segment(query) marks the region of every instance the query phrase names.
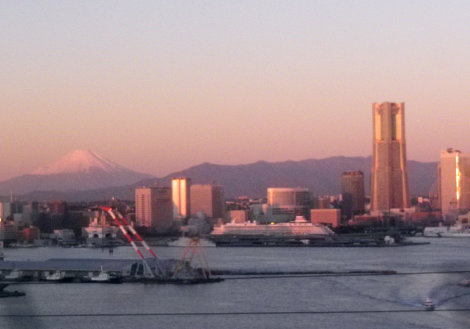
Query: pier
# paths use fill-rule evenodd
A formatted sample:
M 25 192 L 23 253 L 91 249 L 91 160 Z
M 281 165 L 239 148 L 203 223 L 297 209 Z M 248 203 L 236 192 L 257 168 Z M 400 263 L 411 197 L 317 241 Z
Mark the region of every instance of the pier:
M 148 259 L 144 260 L 120 259 L 63 259 L 58 258 L 42 261 L 0 261 L 0 282 L 23 282 L 27 281 L 36 282 L 40 281 L 47 282 L 93 282 L 112 283 L 123 282 L 188 283 L 202 283 L 217 282 L 221 279 L 211 277 L 204 273 L 204 269 L 192 267 L 189 262 L 182 262 L 175 259 Z M 98 278 L 102 274 L 107 274 L 109 279 L 98 279 L 94 280 L 93 278 Z

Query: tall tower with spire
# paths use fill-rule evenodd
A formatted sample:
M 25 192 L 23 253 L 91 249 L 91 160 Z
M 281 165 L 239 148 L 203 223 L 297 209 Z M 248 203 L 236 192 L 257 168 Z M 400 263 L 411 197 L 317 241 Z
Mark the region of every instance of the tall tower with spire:
M 386 102 L 380 104 L 374 103 L 372 107 L 373 121 L 373 151 L 371 173 L 371 211 L 387 211 L 392 208 L 409 208 L 409 194 L 406 153 L 405 130 L 404 103 L 394 103 Z

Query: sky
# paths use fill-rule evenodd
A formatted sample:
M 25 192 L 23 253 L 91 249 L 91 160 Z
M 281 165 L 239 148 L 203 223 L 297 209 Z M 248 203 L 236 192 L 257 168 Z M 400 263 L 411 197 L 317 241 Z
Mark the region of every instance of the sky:
M 1 125 L 0 180 L 28 173 L 76 149 L 90 149 L 115 162 L 135 170 L 160 176 L 205 162 L 224 164 L 295 160 L 336 156 L 369 156 L 372 151 L 372 102 L 405 102 L 407 159 L 423 161 L 438 161 L 441 149 L 452 146 L 470 154 L 470 1 L 332 1 L 260 1 L 252 0 L 222 1 L 0 1 L 0 121 Z

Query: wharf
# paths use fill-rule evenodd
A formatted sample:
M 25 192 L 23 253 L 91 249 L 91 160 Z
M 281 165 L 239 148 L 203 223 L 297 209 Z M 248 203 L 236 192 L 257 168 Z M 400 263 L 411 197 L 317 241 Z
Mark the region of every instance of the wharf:
M 148 259 L 144 260 L 126 259 L 67 259 L 58 258 L 42 261 L 0 261 L 0 282 L 47 281 L 51 283 L 56 282 L 107 282 L 111 283 L 130 282 L 161 283 L 203 283 L 216 282 L 221 281 L 217 278 L 206 278 L 200 269 L 191 267 L 188 263 L 182 263 L 175 259 Z M 115 280 L 97 281 L 90 280 L 90 277 L 98 276 L 100 273 L 104 273 Z M 47 279 L 47 277 L 55 273 L 60 273 L 62 276 L 56 281 Z M 152 277 L 148 277 L 149 270 L 158 275 Z M 174 275 L 176 267 L 179 269 L 178 275 Z
M 101 267 L 111 271 L 121 271 L 129 265 L 137 262 L 136 260 L 128 259 L 84 259 L 78 258 L 76 259 L 55 258 L 42 261 L 10 261 L 6 260 L 0 262 L 0 271 L 12 270 L 33 271 L 41 271 L 64 270 L 73 272 L 80 271 L 99 271 Z
M 5 282 L 30 281 L 34 281 L 45 280 L 46 275 L 55 272 L 65 272 L 69 281 L 79 280 L 91 273 L 98 273 L 104 270 L 109 273 L 118 276 L 129 275 L 133 266 L 136 267 L 139 261 L 134 260 L 116 259 L 50 259 L 43 261 L 0 261 L 0 278 Z

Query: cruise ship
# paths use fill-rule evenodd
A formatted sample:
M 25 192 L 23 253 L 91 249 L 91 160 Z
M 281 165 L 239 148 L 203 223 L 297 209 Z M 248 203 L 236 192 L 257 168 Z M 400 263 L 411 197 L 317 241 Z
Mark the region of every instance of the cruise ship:
M 329 237 L 334 235 L 334 232 L 326 226 L 319 224 L 308 222 L 303 216 L 297 216 L 294 222 L 271 224 L 259 224 L 255 222 L 236 223 L 232 222 L 218 227 L 215 227 L 211 234 L 214 238 L 222 236 L 253 236 L 264 237 L 287 238 L 301 238 L 305 239 L 312 238 Z

